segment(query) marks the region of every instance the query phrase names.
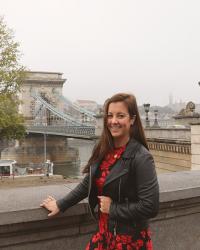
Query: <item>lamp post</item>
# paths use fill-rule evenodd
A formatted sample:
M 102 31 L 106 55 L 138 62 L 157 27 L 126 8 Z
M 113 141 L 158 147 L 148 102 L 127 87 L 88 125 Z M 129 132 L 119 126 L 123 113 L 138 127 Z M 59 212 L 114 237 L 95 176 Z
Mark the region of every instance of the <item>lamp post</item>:
M 47 132 L 46 134 L 47 130 L 47 116 L 46 107 L 43 112 L 43 121 L 44 135 L 43 133 L 44 137 L 44 166 L 46 162 L 46 157 L 47 159 L 46 154 L 47 156 L 46 152 L 47 154 L 46 150 L 47 152 L 46 148 L 47 150 L 46 140 L 46 136 Z
M 148 117 L 148 113 L 150 108 L 150 104 L 148 103 L 144 103 L 146 104 L 143 104 L 146 115 L 146 120 L 145 124 L 146 122 L 145 127 L 148 128 L 150 127 L 150 122 Z
M 46 163 L 46 132 L 45 130 L 44 133 L 44 163 Z M 46 130 L 46 128 L 44 129 Z
M 152 127 L 157 128 L 159 128 L 160 127 L 158 123 L 157 117 L 158 113 L 158 111 L 156 108 L 154 111 L 155 120 L 154 118 L 154 123 Z

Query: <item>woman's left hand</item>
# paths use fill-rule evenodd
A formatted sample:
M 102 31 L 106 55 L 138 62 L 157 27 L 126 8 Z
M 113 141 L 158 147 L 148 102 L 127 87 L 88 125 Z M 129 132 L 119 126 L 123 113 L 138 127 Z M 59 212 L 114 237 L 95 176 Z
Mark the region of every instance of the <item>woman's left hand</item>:
M 112 200 L 110 197 L 104 196 L 98 196 L 98 197 L 100 200 L 100 211 L 103 213 L 105 213 L 109 214 L 110 207 Z

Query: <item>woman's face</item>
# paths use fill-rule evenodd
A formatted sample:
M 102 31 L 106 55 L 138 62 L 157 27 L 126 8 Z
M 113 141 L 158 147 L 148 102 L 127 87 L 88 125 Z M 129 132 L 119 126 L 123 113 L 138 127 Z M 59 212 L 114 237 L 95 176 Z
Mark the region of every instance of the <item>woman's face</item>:
M 134 121 L 133 117 L 132 119 L 131 119 L 126 106 L 124 103 L 125 102 L 114 102 L 109 104 L 107 116 L 107 126 L 110 132 L 113 137 L 113 139 L 120 139 L 125 141 L 127 140 L 128 141 L 130 134 L 130 128 Z

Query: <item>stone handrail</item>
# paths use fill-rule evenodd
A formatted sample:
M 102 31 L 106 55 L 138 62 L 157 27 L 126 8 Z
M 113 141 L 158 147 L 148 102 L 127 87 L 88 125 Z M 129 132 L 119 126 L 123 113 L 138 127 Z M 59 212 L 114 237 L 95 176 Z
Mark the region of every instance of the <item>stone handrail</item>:
M 180 140 L 176 140 L 158 139 L 148 139 L 148 145 L 150 150 L 155 150 L 160 151 L 171 152 L 185 154 L 191 154 L 191 142 L 187 141 Z

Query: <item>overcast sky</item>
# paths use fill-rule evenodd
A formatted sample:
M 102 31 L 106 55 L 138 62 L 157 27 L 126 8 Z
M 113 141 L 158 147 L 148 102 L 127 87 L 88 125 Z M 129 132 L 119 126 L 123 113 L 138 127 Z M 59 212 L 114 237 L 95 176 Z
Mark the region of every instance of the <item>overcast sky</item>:
M 43 0 L 0 0 L 0 15 L 4 17 L 9 27 L 13 29 L 15 34 L 15 40 L 20 43 L 20 49 L 23 54 L 22 60 L 23 64 L 33 71 L 45 71 L 62 72 L 67 81 L 64 86 L 63 94 L 73 101 L 77 99 L 91 99 L 100 103 L 113 94 L 121 91 L 134 93 L 140 105 L 148 101 L 151 105 L 166 105 L 169 101 L 169 93 L 173 94 L 174 101 L 193 101 L 200 104 L 200 88 L 198 84 L 200 77 L 200 0 L 169 0 L 165 1 L 159 0 Z

